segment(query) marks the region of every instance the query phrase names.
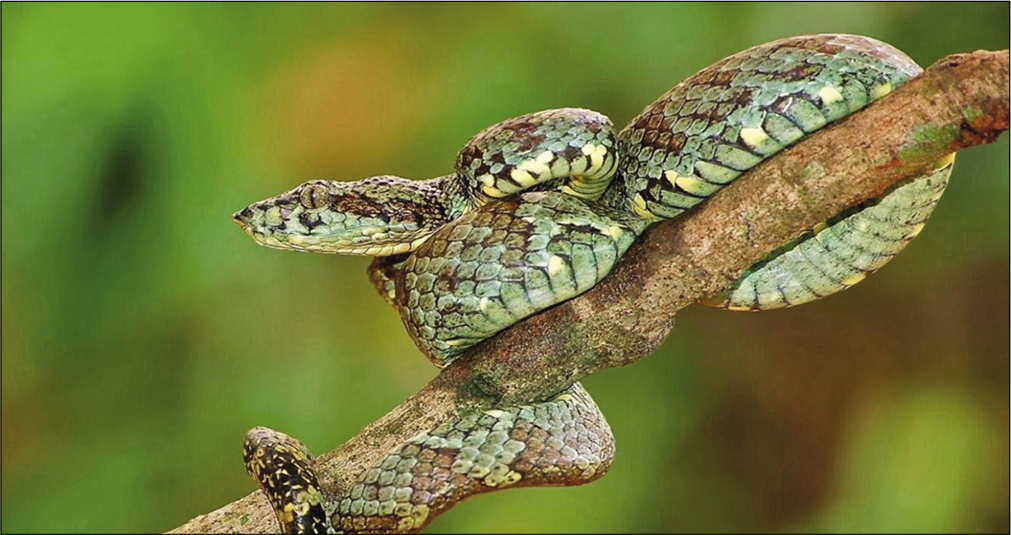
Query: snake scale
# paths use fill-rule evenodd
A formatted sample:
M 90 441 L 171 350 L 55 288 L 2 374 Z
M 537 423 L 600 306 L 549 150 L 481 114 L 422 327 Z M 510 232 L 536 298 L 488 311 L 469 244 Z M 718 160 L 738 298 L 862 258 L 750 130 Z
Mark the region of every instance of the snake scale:
M 355 182 L 311 181 L 240 211 L 233 217 L 257 243 L 280 249 L 375 256 L 368 275 L 380 293 L 397 311 L 422 352 L 442 368 L 472 346 L 532 314 L 583 293 L 606 276 L 647 226 L 690 210 L 755 165 L 824 126 L 853 113 L 922 71 L 908 56 L 881 41 L 852 35 L 816 35 L 790 38 L 760 45 L 723 59 L 670 89 L 616 134 L 608 117 L 584 109 L 557 109 L 523 115 L 489 127 L 470 140 L 457 155 L 454 173 L 422 182 L 384 175 Z M 579 383 L 551 399 L 471 413 L 430 430 L 389 452 L 380 465 L 366 471 L 343 495 L 330 495 L 318 485 L 308 450 L 296 439 L 264 427 L 249 431 L 244 446 L 246 468 L 266 493 L 284 532 L 404 532 L 421 530 L 438 514 L 473 494 L 521 486 L 582 484 L 606 473 L 615 447 L 607 421 Z M 746 271 L 730 289 L 705 300 L 706 304 L 736 310 L 764 310 L 801 304 L 852 286 L 885 264 L 919 233 L 946 186 L 954 155 L 939 161 L 934 171 L 901 184 L 878 199 L 853 208 L 817 226 Z

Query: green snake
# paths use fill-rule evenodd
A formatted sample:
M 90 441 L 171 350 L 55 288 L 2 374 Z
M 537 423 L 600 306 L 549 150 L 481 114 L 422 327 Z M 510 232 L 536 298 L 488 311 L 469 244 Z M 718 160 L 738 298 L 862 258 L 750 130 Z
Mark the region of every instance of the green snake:
M 371 281 L 398 313 L 417 346 L 440 368 L 448 365 L 470 348 L 524 318 L 585 292 L 605 277 L 646 227 L 691 209 L 754 166 L 820 128 L 861 109 L 922 71 L 908 56 L 881 41 L 852 35 L 818 35 L 789 38 L 757 46 L 723 59 L 670 89 L 616 134 L 608 117 L 585 109 L 557 109 L 523 115 L 489 127 L 470 140 L 458 154 L 453 174 L 419 182 L 386 175 L 353 182 L 315 180 L 241 210 L 233 217 L 257 243 L 278 249 L 377 256 L 368 270 Z M 264 427 L 249 431 L 244 446 L 246 468 L 266 493 L 284 532 L 404 532 L 421 530 L 438 514 L 473 494 L 520 486 L 580 484 L 601 477 L 611 463 L 615 444 L 605 418 L 578 382 L 551 400 L 472 413 L 428 431 L 389 452 L 380 465 L 366 471 L 344 495 L 329 495 L 318 485 L 308 450 L 297 440 Z M 733 310 L 765 310 L 802 304 L 852 286 L 888 262 L 920 231 L 945 188 L 954 155 L 939 161 L 935 169 L 817 226 L 747 270 L 730 289 L 706 299 L 704 303 Z

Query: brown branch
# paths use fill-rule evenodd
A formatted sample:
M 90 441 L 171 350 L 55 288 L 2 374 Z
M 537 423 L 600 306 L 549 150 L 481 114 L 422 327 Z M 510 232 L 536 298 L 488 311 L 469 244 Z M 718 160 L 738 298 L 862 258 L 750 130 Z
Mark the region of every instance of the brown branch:
M 346 489 L 349 482 L 402 442 L 473 407 L 527 402 L 547 397 L 597 370 L 634 363 L 653 352 L 671 330 L 675 311 L 728 286 L 747 267 L 812 226 L 853 205 L 880 195 L 895 183 L 923 172 L 945 155 L 970 146 L 995 141 L 1009 124 L 1009 55 L 1006 51 L 955 55 L 942 59 L 920 76 L 864 110 L 816 134 L 763 163 L 690 214 L 655 226 L 627 253 L 613 273 L 588 293 L 530 318 L 476 348 L 468 358 L 458 360 L 409 399 L 337 449 L 320 456 L 317 470 L 329 490 Z M 195 518 L 173 532 L 265 532 L 278 530 L 269 505 L 258 491 L 211 513 Z

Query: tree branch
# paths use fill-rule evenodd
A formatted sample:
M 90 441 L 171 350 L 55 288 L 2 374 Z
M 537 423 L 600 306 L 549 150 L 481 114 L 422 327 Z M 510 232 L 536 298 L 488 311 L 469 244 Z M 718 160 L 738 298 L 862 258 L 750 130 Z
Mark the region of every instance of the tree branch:
M 652 227 L 626 254 L 612 274 L 586 294 L 530 318 L 475 348 L 467 358 L 459 359 L 408 400 L 337 449 L 319 456 L 317 469 L 322 485 L 332 491 L 347 488 L 360 473 L 381 461 L 387 452 L 419 433 L 456 417 L 463 410 L 500 404 L 518 404 L 546 398 L 597 370 L 630 364 L 648 356 L 671 331 L 675 311 L 729 286 L 745 269 L 807 229 L 853 205 L 880 195 L 895 183 L 929 170 L 939 158 L 966 147 L 995 141 L 1009 125 L 1009 52 L 1005 51 L 954 55 L 944 58 L 915 79 L 860 112 L 813 135 L 763 163 L 691 213 Z M 278 529 L 266 498 L 258 491 L 179 527 L 174 533 L 241 532 L 262 533 Z

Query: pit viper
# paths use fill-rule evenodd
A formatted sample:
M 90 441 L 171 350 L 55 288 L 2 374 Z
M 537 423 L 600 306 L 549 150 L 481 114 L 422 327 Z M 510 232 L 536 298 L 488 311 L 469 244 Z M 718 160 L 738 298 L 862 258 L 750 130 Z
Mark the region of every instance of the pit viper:
M 382 297 L 397 309 L 410 336 L 434 364 L 443 368 L 470 348 L 526 317 L 585 292 L 605 277 L 646 227 L 690 210 L 752 167 L 822 127 L 855 112 L 922 72 L 915 62 L 894 47 L 870 38 L 850 35 L 819 35 L 788 38 L 756 46 L 721 60 L 674 86 L 616 133 L 609 118 L 591 110 L 568 108 L 525 114 L 491 126 L 473 137 L 457 154 L 454 173 L 420 182 L 393 176 L 378 176 L 354 182 L 315 180 L 241 210 L 233 218 L 257 243 L 277 249 L 376 256 L 368 275 Z M 246 467 L 268 497 L 284 532 L 406 532 L 420 530 L 441 512 L 469 496 L 505 487 L 584 484 L 605 474 L 614 456 L 614 442 L 608 424 L 586 391 L 577 383 L 551 399 L 469 413 L 421 434 L 392 451 L 339 496 L 325 492 L 318 484 L 309 452 L 297 439 L 263 427 L 249 431 L 243 447 Z M 732 310 L 765 310 L 802 304 L 852 286 L 884 265 L 919 233 L 946 186 L 955 156 L 950 154 L 928 172 L 817 226 L 747 270 L 731 288 L 703 302 Z

